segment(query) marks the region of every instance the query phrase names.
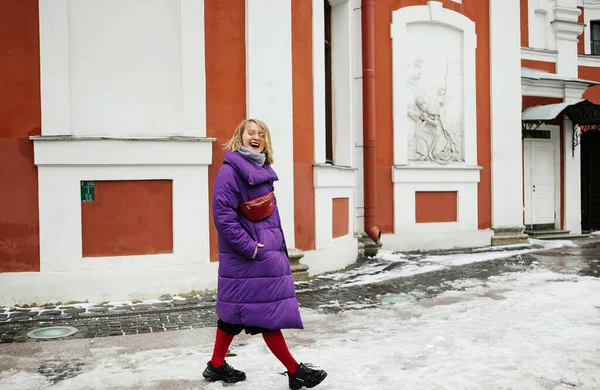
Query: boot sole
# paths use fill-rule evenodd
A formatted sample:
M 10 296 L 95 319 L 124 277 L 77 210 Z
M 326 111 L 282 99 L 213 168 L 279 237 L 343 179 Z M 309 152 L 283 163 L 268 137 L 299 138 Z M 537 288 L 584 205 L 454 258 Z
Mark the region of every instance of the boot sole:
M 327 376 L 327 372 L 324 372 L 323 375 L 316 380 L 312 382 L 308 383 L 296 383 L 290 384 L 290 388 L 293 390 L 298 390 L 302 388 L 303 387 L 309 388 L 313 388 L 320 384 Z
M 223 381 L 227 383 L 235 383 L 243 381 L 247 378 L 245 377 L 241 378 L 227 377 L 218 376 L 218 375 L 215 376 L 203 374 L 203 377 L 207 380 L 213 382 L 219 381 Z

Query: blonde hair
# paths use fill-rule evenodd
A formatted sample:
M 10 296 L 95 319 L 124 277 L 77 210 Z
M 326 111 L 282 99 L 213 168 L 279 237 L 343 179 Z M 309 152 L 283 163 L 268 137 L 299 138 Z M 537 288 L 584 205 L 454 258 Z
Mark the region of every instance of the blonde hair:
M 245 130 L 249 128 L 251 123 L 255 123 L 262 132 L 264 133 L 265 145 L 263 152 L 265 155 L 267 164 L 272 165 L 274 161 L 273 158 L 273 153 L 270 132 L 267 126 L 264 122 L 256 119 L 245 119 L 239 124 L 234 133 L 232 137 L 227 143 L 223 145 L 223 149 L 228 150 L 235 151 L 239 150 L 242 145 L 242 136 Z

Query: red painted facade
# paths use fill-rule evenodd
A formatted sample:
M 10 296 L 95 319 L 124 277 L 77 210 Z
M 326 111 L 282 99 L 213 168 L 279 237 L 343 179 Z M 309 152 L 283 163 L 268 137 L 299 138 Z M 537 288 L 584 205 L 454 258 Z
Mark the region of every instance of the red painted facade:
M 169 253 L 173 253 L 173 225 L 172 180 L 141 180 L 137 181 L 98 181 L 94 183 L 95 200 L 81 203 L 82 228 L 82 257 L 97 257 L 139 255 Z
M 382 0 L 377 2 L 375 9 L 376 15 L 375 47 L 376 51 L 376 97 L 377 157 L 378 201 L 378 222 L 382 232 L 393 233 L 393 188 L 391 178 L 391 168 L 393 164 L 393 119 L 392 96 L 392 44 L 389 38 L 389 28 L 393 11 L 402 7 L 428 4 L 426 0 Z M 476 23 L 477 45 L 476 61 L 477 109 L 477 140 L 478 164 L 482 167 L 478 189 L 478 228 L 483 229 L 491 228 L 491 165 L 490 76 L 489 13 L 489 0 L 466 0 L 461 4 L 448 0 L 443 0 L 443 7 L 463 14 Z
M 2 168 L 0 172 L 0 272 L 39 271 L 40 267 L 39 252 L 39 225 L 37 169 L 34 163 L 33 144 L 27 137 L 41 134 L 39 49 L 38 26 L 38 0 L 22 0 L 18 1 L 4 0 L 0 2 L 0 66 L 0 164 Z

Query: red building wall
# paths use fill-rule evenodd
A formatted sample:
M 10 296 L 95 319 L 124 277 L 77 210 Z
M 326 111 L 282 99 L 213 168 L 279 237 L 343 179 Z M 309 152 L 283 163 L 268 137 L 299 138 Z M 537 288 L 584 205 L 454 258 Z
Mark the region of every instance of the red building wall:
M 392 11 L 407 6 L 427 5 L 428 0 L 378 0 L 375 5 L 375 43 L 376 61 L 375 68 L 376 88 L 377 168 L 378 190 L 378 223 L 383 232 L 393 232 L 393 187 L 391 179 L 391 168 L 393 164 L 393 119 L 392 96 L 392 43 L 389 37 Z M 478 192 L 478 224 L 480 229 L 491 228 L 491 161 L 490 78 L 489 11 L 489 0 L 464 0 L 462 5 L 449 0 L 443 0 L 443 7 L 463 14 L 476 23 L 477 45 L 476 63 L 477 75 L 477 122 L 478 164 L 482 167 Z
M 39 228 L 37 168 L 34 164 L 33 145 L 28 136 L 41 135 L 40 83 L 38 9 L 38 0 L 0 0 L 0 167 L 0 272 L 39 271 Z

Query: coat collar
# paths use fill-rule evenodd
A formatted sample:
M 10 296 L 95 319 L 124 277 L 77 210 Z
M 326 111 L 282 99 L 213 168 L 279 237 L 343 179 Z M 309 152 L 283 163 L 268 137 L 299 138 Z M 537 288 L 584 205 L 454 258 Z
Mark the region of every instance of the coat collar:
M 227 150 L 224 156 L 223 162 L 233 167 L 239 175 L 251 185 L 257 185 L 267 182 L 271 182 L 278 180 L 278 178 L 274 170 L 266 163 L 262 167 L 255 163 L 249 160 L 238 152 Z

